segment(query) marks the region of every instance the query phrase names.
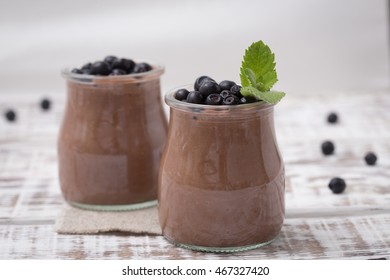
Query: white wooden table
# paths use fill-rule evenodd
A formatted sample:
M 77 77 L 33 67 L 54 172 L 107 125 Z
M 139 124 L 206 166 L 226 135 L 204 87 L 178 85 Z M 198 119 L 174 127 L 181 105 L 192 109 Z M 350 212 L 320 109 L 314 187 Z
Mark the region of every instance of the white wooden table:
M 57 174 L 56 138 L 64 106 L 64 97 L 52 98 L 54 107 L 48 112 L 41 111 L 38 104 L 41 96 L 31 95 L 15 96 L 0 94 L 0 113 L 9 107 L 15 108 L 18 114 L 17 123 L 7 123 L 2 116 L 0 120 L 0 259 L 217 259 L 374 259 L 381 258 L 390 259 L 390 91 L 373 91 L 348 94 L 336 93 L 312 93 L 307 96 L 290 94 L 276 108 L 276 127 L 279 143 L 286 165 L 286 217 L 285 224 L 278 238 L 271 244 L 262 248 L 237 254 L 208 254 L 176 248 L 159 236 L 132 236 L 122 233 L 91 235 L 59 235 L 54 230 L 55 220 L 64 203 L 59 188 Z M 336 176 L 344 178 L 348 185 L 345 193 L 337 196 L 326 187 L 330 179 Z M 335 142 L 336 154 L 327 158 L 320 153 L 320 143 L 328 138 Z M 365 152 L 373 150 L 379 157 L 377 166 L 367 166 L 363 160 Z M 340 121 L 337 125 L 330 125 L 325 122 L 326 115 L 331 110 L 339 113 Z

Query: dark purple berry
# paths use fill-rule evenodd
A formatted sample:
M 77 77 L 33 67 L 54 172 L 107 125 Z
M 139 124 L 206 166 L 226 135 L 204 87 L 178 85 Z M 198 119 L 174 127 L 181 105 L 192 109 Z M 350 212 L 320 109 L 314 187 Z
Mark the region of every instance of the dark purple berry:
M 221 105 L 223 101 L 223 99 L 221 95 L 219 94 L 214 93 L 209 95 L 208 95 L 206 99 L 206 104 L 209 105 Z
M 230 90 L 235 84 L 236 86 L 236 83 L 232 81 L 226 80 L 222 81 L 219 84 L 222 90 Z
M 116 59 L 117 61 L 117 57 L 115 56 L 109 55 L 111 56 L 107 56 L 104 58 L 104 62 L 108 63 L 109 65 L 113 65 L 112 64 Z
M 10 122 L 14 122 L 16 119 L 16 112 L 14 110 L 10 109 L 6 111 L 5 114 L 6 119 Z
M 91 69 L 85 68 L 86 69 L 82 69 L 82 73 L 86 75 L 91 75 Z
M 81 68 L 81 70 L 89 69 L 90 70 L 92 66 L 92 63 L 88 63 L 84 64 Z
M 334 144 L 330 141 L 327 141 L 323 142 L 321 146 L 322 152 L 325 155 L 329 155 L 333 154 L 335 149 Z
M 241 90 L 241 86 L 237 85 L 235 85 L 230 88 L 230 92 L 234 95 L 240 98 L 242 97 L 240 90 Z
M 201 76 L 197 78 L 194 84 L 194 87 L 195 91 L 199 91 L 199 89 L 201 85 L 202 82 L 207 80 L 214 81 L 213 79 L 208 76 Z
M 245 97 L 241 97 L 239 100 L 239 104 L 245 104 L 257 102 L 257 99 L 251 96 L 247 96 Z
M 235 105 L 239 103 L 239 99 L 238 97 L 234 95 L 230 95 L 223 99 L 223 105 Z
M 133 60 L 129 59 L 122 58 L 120 59 L 115 59 L 112 63 L 111 65 L 113 69 L 121 69 L 125 71 L 129 74 L 133 72 L 136 64 L 135 63 Z
M 190 91 L 188 95 L 186 101 L 189 103 L 201 104 L 203 102 L 203 98 L 201 94 L 197 91 Z
M 375 165 L 377 160 L 377 156 L 373 153 L 372 152 L 368 152 L 364 158 L 364 159 L 368 166 L 369 165 Z
M 110 74 L 110 75 L 115 76 L 122 75 L 126 75 L 127 73 L 125 70 L 121 69 L 113 69 Z
M 75 68 L 71 70 L 72 73 L 79 74 L 83 74 L 83 71 L 77 68 Z
M 205 78 L 207 79 L 203 79 L 200 83 L 199 89 L 204 83 L 209 82 L 213 82 L 217 84 L 218 84 L 214 79 L 210 78 Z
M 136 73 L 141 73 L 146 72 L 152 70 L 152 68 L 149 64 L 145 63 L 139 63 L 135 65 L 133 72 Z
M 41 109 L 47 111 L 45 110 L 49 110 L 51 106 L 51 101 L 49 99 L 45 98 L 41 100 L 40 105 Z
M 209 95 L 213 93 L 219 93 L 221 92 L 221 88 L 220 87 L 216 82 L 212 81 L 207 81 L 202 83 L 199 89 L 199 91 L 204 98 L 205 98 Z
M 338 115 L 337 114 L 332 112 L 332 113 L 329 114 L 327 118 L 328 123 L 337 123 L 338 119 Z
M 110 67 L 107 63 L 102 61 L 98 61 L 98 62 L 93 63 L 91 67 L 91 72 L 89 72 L 93 75 L 100 75 L 105 76 L 109 74 L 110 74 Z
M 336 177 L 336 178 L 331 179 L 328 186 L 332 191 L 333 193 L 338 194 L 342 193 L 346 188 L 346 184 L 344 180 L 341 178 Z
M 221 95 L 223 99 L 227 97 L 232 95 L 232 93 L 228 90 L 224 90 L 220 92 L 220 96 Z
M 178 100 L 183 101 L 181 100 L 186 100 L 189 93 L 190 92 L 186 89 L 180 89 L 175 92 L 174 97 Z
M 88 63 L 84 64 L 81 68 L 82 74 L 88 75 L 92 75 L 91 74 L 92 63 Z

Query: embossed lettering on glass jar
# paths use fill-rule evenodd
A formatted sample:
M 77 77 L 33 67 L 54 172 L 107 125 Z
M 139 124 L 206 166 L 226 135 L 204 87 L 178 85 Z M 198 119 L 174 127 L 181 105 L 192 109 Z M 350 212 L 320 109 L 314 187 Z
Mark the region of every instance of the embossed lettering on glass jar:
M 68 69 L 62 72 L 67 81 L 67 103 L 59 135 L 58 144 L 59 177 L 62 192 L 66 201 L 75 206 L 93 210 L 129 210 L 152 206 L 156 204 L 157 194 L 157 181 L 159 164 L 168 129 L 166 118 L 162 107 L 160 85 L 160 77 L 164 71 L 163 66 L 153 64 L 153 70 L 144 73 L 118 76 L 94 76 L 71 73 Z
M 170 107 L 170 120 L 168 136 L 161 163 L 159 177 L 159 220 L 165 238 L 176 245 L 195 250 L 219 252 L 232 252 L 256 248 L 270 243 L 280 232 L 284 219 L 285 205 L 284 198 L 285 186 L 283 161 L 276 141 L 273 116 L 274 106 L 260 102 L 234 106 L 213 106 L 192 104 L 176 100 L 174 96 L 175 89 L 167 93 L 165 100 Z

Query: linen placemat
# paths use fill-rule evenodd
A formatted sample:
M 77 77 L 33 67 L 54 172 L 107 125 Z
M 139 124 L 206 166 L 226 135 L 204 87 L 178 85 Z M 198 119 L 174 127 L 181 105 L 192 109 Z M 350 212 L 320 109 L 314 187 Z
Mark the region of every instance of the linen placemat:
M 55 229 L 57 233 L 64 234 L 91 234 L 111 232 L 125 232 L 135 234 L 140 234 L 161 235 L 161 231 L 158 220 L 158 214 L 157 207 L 153 207 L 130 211 L 125 211 L 109 212 L 85 210 L 73 207 L 65 203 L 62 210 L 56 220 Z

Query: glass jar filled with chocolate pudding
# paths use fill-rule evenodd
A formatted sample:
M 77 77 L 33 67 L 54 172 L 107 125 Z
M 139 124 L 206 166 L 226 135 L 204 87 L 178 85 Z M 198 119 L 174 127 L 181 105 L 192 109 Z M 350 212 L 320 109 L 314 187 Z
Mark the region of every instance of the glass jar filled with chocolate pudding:
M 170 107 L 170 119 L 167 143 L 162 158 L 159 176 L 159 219 L 163 234 L 166 239 L 178 246 L 195 250 L 215 252 L 234 252 L 257 248 L 270 243 L 279 233 L 283 224 L 285 212 L 285 202 L 284 198 L 285 188 L 284 166 L 275 136 L 274 121 L 274 105 L 242 96 L 239 91 L 241 87 L 230 81 L 224 81 L 217 85 L 210 85 L 199 88 L 198 79 L 194 88 L 190 86 L 175 89 L 167 93 L 165 100 Z
M 62 193 L 66 201 L 74 206 L 91 210 L 115 211 L 139 209 L 152 206 L 157 204 L 157 183 L 159 164 L 167 134 L 167 122 L 162 106 L 160 84 L 160 78 L 164 71 L 164 66 L 152 63 L 137 63 L 129 59 L 121 59 L 111 56 L 95 63 L 89 63 L 80 68 L 67 69 L 62 72 L 67 84 L 67 100 L 58 140 L 58 151 L 59 177 Z

